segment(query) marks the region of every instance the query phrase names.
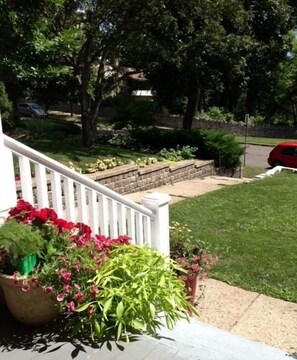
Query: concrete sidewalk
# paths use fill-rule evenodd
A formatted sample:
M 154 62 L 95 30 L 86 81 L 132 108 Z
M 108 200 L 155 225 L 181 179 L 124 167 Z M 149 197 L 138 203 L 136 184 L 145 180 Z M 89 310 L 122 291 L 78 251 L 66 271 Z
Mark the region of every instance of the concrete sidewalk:
M 270 345 L 288 352 L 297 357 L 297 304 L 288 302 L 238 288 L 216 280 L 210 279 L 205 282 L 205 290 L 204 296 L 200 302 L 200 316 L 199 320 L 240 336 Z M 195 179 L 164 186 L 147 191 L 126 195 L 131 199 L 138 202 L 148 193 L 155 192 L 168 193 L 171 197 L 170 204 L 195 196 L 203 195 L 207 192 L 217 190 L 223 187 L 253 181 L 260 181 L 262 180 L 242 179 L 215 176 L 212 176 L 201 179 Z
M 196 196 L 198 196 L 211 191 L 217 190 L 225 186 L 233 185 L 241 183 L 247 183 L 253 180 L 252 179 L 240 178 L 234 178 L 215 176 L 210 176 L 203 178 L 196 178 L 191 180 L 187 180 L 180 182 L 165 185 L 157 188 L 145 191 L 134 193 L 128 194 L 125 196 L 136 202 L 140 203 L 142 198 L 147 194 L 154 192 L 166 193 L 170 195 L 171 199 L 170 204 L 189 198 Z

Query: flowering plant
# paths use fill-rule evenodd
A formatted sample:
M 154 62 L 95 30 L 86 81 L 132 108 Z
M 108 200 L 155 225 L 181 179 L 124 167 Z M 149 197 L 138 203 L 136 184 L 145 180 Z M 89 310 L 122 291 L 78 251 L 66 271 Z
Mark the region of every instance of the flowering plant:
M 175 221 L 173 221 L 170 227 L 170 255 L 173 260 L 177 261 L 183 270 L 184 271 L 179 273 L 181 279 L 184 281 L 192 280 L 196 278 L 202 280 L 206 278 L 209 271 L 216 262 L 217 258 L 215 255 L 207 254 L 204 243 L 195 241 L 187 224 L 183 225 Z
M 115 239 L 108 238 L 103 235 L 92 235 L 91 230 L 87 225 L 80 223 L 74 223 L 59 219 L 54 210 L 50 209 L 37 210 L 32 205 L 20 199 L 15 207 L 10 210 L 6 222 L 14 221 L 25 225 L 43 237 L 39 249 L 39 260 L 31 274 L 21 277 L 15 270 L 12 274 L 15 282 L 22 280 L 22 292 L 28 292 L 32 287 L 41 288 L 52 297 L 55 301 L 60 313 L 69 316 L 68 328 L 82 333 L 88 327 L 93 337 L 102 337 L 104 333 L 108 331 L 115 334 L 118 340 L 123 334 L 127 337 L 128 331 L 132 329 L 151 333 L 155 333 L 157 327 L 161 325 L 158 314 L 164 314 L 167 326 L 172 327 L 179 318 L 187 318 L 189 305 L 185 296 L 183 283 L 175 274 L 181 268 L 173 261 L 168 262 L 162 254 L 154 250 L 129 244 L 131 239 L 124 234 Z M 0 272 L 8 268 L 6 263 L 9 259 L 6 249 L 2 248 L 0 242 Z
M 97 291 L 96 287 L 88 283 L 89 278 L 94 277 L 113 246 L 117 244 L 129 244 L 130 240 L 128 236 L 121 236 L 117 239 L 109 239 L 102 235 L 96 235 L 91 238 L 91 230 L 89 226 L 81 223 L 73 223 L 59 218 L 53 209 L 49 209 L 45 208 L 40 210 L 35 209 L 31 204 L 23 200 L 19 200 L 16 206 L 9 211 L 9 215 L 4 225 L 16 222 L 27 226 L 31 234 L 37 233 L 43 241 L 38 243 L 39 249 L 38 253 L 39 260 L 31 275 L 24 280 L 22 290 L 25 292 L 29 291 L 31 286 L 42 287 L 45 291 L 53 296 L 57 300 L 61 312 L 70 312 L 74 311 L 81 301 L 86 298 L 92 298 Z M 7 269 L 13 273 L 15 281 L 18 281 L 19 275 L 11 265 L 8 250 L 3 248 L 0 243 L 0 261 L 1 267 L 0 271 L 7 272 Z M 26 238 L 26 243 L 30 244 L 30 239 Z M 15 233 L 16 240 L 20 235 Z

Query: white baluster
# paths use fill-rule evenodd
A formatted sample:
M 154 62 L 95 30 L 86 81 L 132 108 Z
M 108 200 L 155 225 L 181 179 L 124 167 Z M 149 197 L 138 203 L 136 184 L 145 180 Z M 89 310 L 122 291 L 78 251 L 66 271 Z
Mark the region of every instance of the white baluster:
M 133 209 L 129 208 L 128 211 L 128 234 L 131 238 L 132 245 L 136 243 L 135 228 L 135 211 Z
M 102 234 L 108 236 L 109 231 L 108 226 L 108 206 L 107 197 L 104 195 L 100 194 L 99 197 L 99 218 L 100 234 Z
M 97 234 L 98 234 L 99 225 L 98 218 L 98 212 L 97 195 L 95 191 L 91 190 L 87 189 L 88 194 L 89 206 L 89 225 L 91 228 L 94 235 Z
M 122 204 L 118 203 L 118 213 L 117 218 L 118 216 L 119 230 L 119 235 L 126 235 L 127 233 L 126 215 L 126 207 Z
M 115 238 L 118 237 L 118 227 L 117 210 L 116 206 L 117 204 L 115 200 L 110 199 L 109 205 L 109 209 L 110 215 L 109 213 L 110 225 L 110 236 L 111 238 Z
M 143 234 L 143 224 L 142 219 L 143 221 L 141 214 L 138 212 L 136 212 L 135 216 L 136 234 L 136 240 L 137 244 L 142 245 L 144 243 Z
M 22 198 L 27 201 L 33 205 L 34 204 L 33 187 L 31 170 L 30 163 L 29 159 L 23 156 L 19 156 L 18 158 L 20 171 L 21 182 L 22 194 Z
M 76 222 L 74 200 L 74 183 L 72 179 L 68 178 L 63 178 L 64 189 L 64 193 L 66 212 L 66 219 L 69 221 Z
M 44 166 L 39 164 L 35 164 L 36 186 L 37 184 L 37 200 L 39 208 L 49 207 L 48 195 L 47 180 L 46 174 L 46 170 Z
M 87 210 L 86 191 L 86 187 L 83 185 L 78 183 L 76 184 L 77 188 L 77 201 L 78 213 L 78 217 L 79 221 L 83 223 L 87 223 Z
M 52 197 L 53 207 L 59 217 L 62 218 L 64 214 L 63 213 L 63 202 L 62 197 L 61 182 L 61 178 L 60 174 L 54 171 L 51 171 L 50 175 L 51 181 L 51 187 Z

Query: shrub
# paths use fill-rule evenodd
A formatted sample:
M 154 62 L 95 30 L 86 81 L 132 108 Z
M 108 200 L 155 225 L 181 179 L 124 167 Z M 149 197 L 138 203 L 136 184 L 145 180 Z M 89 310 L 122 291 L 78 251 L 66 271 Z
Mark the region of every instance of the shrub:
M 0 105 L 1 115 L 3 123 L 3 128 L 5 131 L 9 130 L 13 127 L 12 110 L 12 104 L 9 100 L 6 91 L 4 83 L 0 81 Z
M 119 100 L 119 103 L 117 109 L 117 114 L 111 119 L 111 123 L 114 124 L 115 129 L 120 129 L 124 128 L 131 129 L 138 129 L 145 128 L 151 126 L 154 122 L 154 118 L 157 112 L 157 107 L 155 103 L 150 101 L 136 101 L 131 98 L 124 97 Z
M 142 147 L 147 147 L 157 152 L 163 149 L 176 149 L 178 145 L 181 147 L 188 146 L 193 147 L 197 147 L 196 157 L 202 159 L 210 159 L 215 161 L 215 166 L 217 167 L 236 168 L 240 163 L 240 157 L 243 153 L 243 149 L 241 147 L 236 141 L 234 135 L 228 135 L 218 131 L 212 130 L 201 130 L 197 129 L 185 130 L 169 130 L 153 128 L 151 129 L 134 132 L 132 134 L 136 144 L 141 144 Z
M 169 148 L 171 149 L 167 150 L 166 148 L 164 148 L 156 154 L 161 160 L 176 161 L 186 160 L 195 158 L 195 154 L 197 153 L 198 148 L 195 147 L 191 147 L 187 145 L 182 147 L 181 149 L 179 145 L 178 145 L 176 149 Z
M 221 120 L 222 122 L 225 118 L 225 115 L 223 110 L 220 108 L 215 106 L 210 108 L 209 109 L 206 114 L 207 118 L 217 120 Z

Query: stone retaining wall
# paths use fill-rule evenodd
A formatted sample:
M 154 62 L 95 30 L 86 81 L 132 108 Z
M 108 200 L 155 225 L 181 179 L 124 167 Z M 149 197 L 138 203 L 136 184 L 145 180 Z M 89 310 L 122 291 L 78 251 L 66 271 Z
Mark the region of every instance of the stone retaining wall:
M 121 194 L 125 194 L 152 189 L 163 185 L 196 178 L 208 176 L 215 174 L 214 161 L 210 160 L 205 161 L 195 160 L 185 160 L 171 165 L 164 163 L 157 163 L 141 168 L 137 165 L 125 165 L 121 166 L 101 172 L 97 172 L 92 174 L 85 174 L 91 179 Z M 21 199 L 22 195 L 20 181 L 17 181 L 17 197 Z M 33 190 L 35 203 L 37 202 L 36 195 L 36 188 L 35 181 L 33 178 Z M 48 191 L 51 192 L 51 185 L 49 180 L 48 183 Z M 239 174 L 233 174 L 233 176 L 237 176 Z M 52 198 L 50 194 L 48 198 Z
M 297 138 L 297 126 L 283 126 L 267 124 L 249 124 L 248 129 L 248 136 L 255 137 L 283 138 Z M 194 119 L 192 126 L 193 128 L 210 129 L 218 130 L 226 133 L 235 135 L 240 136 L 245 136 L 246 130 L 246 126 L 244 122 L 225 122 L 212 120 L 198 119 Z M 159 115 L 156 119 L 156 125 L 178 129 L 182 128 L 183 117 L 175 115 Z
M 215 174 L 214 163 L 213 161 L 184 160 L 172 165 L 164 163 L 157 163 L 141 168 L 136 165 L 125 165 L 109 170 L 87 175 L 92 179 L 100 183 L 121 194 L 125 194 L 152 189 L 166 184 Z

